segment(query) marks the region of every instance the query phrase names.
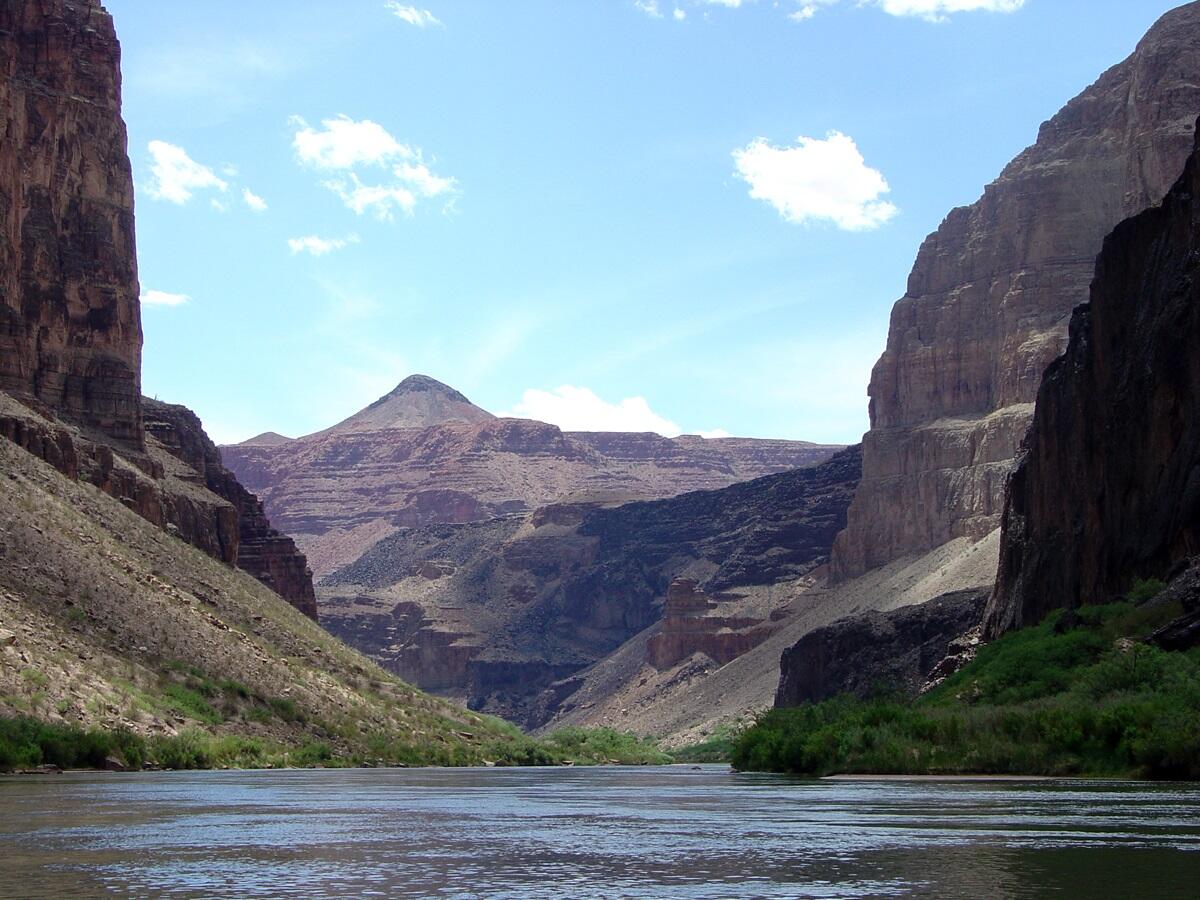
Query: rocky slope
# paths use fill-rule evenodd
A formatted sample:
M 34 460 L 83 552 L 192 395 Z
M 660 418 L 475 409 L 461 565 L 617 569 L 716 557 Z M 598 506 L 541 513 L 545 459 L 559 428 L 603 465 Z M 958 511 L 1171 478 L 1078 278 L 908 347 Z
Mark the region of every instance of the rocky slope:
M 414 690 L 330 636 L 255 579 L 186 544 L 93 485 L 71 479 L 9 441 L 0 439 L 0 502 L 6 512 L 0 523 L 0 715 L 25 715 L 87 727 L 126 728 L 143 735 L 172 735 L 191 728 L 294 746 L 320 740 L 338 754 L 432 761 L 478 761 L 512 736 L 502 726 Z
M 1162 205 L 1121 223 L 1106 240 L 1097 263 L 1090 302 L 1074 311 L 1067 352 L 1045 372 L 1024 457 L 1011 482 L 1004 521 L 1000 569 L 987 620 L 988 635 L 1037 622 L 1051 609 L 1106 602 L 1128 589 L 1135 578 L 1165 577 L 1176 564 L 1200 552 L 1200 342 L 1200 154 L 1196 152 Z
M 656 647 L 648 652 L 664 667 L 702 650 L 725 662 L 766 638 L 779 623 L 770 587 L 746 592 L 744 586 L 765 586 L 809 576 L 826 563 L 834 535 L 840 530 L 860 469 L 859 449 L 851 447 L 821 465 L 770 476 L 720 490 L 695 492 L 664 500 L 632 503 L 613 508 L 589 504 L 562 504 L 545 507 L 528 516 L 403 530 L 385 539 L 351 565 L 324 579 L 318 589 L 323 624 L 332 632 L 418 685 L 469 700 L 472 705 L 535 726 L 554 714 L 573 689 L 570 677 L 661 620 L 670 582 L 681 576 L 704 588 L 704 609 L 677 622 L 669 616 Z
M 0 6 L 0 128 L 0 390 L 31 399 L 121 442 L 140 447 L 140 358 L 142 341 L 134 244 L 133 187 L 121 111 L 120 50 L 111 18 L 97 0 L 11 0 Z
M 691 435 L 670 439 L 651 434 L 565 433 L 553 425 L 520 419 L 499 419 L 471 404 L 460 393 L 425 376 L 413 376 L 368 408 L 326 431 L 291 441 L 268 435 L 221 449 L 223 460 L 245 486 L 262 498 L 270 519 L 298 541 L 319 577 L 347 565 L 396 529 L 443 523 L 465 523 L 530 512 L 548 504 L 575 501 L 621 502 L 671 496 L 691 490 L 714 488 L 825 460 L 840 448 L 799 442 L 734 439 L 706 440 Z
M 978 543 L 961 537 L 915 559 L 898 560 L 851 581 L 829 586 L 820 578 L 803 578 L 737 590 L 745 607 L 774 610 L 777 621 L 771 634 L 750 650 L 722 666 L 702 651 L 662 671 L 648 661 L 648 645 L 658 630 L 652 626 L 591 667 L 570 677 L 575 689 L 557 704 L 557 711 L 543 728 L 548 731 L 566 725 L 615 727 L 665 739 L 669 746 L 686 746 L 748 721 L 773 703 L 780 681 L 780 656 L 809 633 L 844 618 L 873 610 L 888 611 L 923 603 L 948 593 L 965 590 L 988 591 L 995 577 L 999 532 Z
M 870 379 L 871 430 L 864 439 L 864 478 L 832 557 L 835 577 L 847 579 L 905 554 L 920 553 L 958 536 L 981 537 L 999 525 L 1004 484 L 1033 413 L 1032 405 L 1044 369 L 1065 347 L 1070 310 L 1085 300 L 1103 238 L 1119 221 L 1160 201 L 1190 153 L 1193 121 L 1200 106 L 1200 4 L 1190 3 L 1165 15 L 1142 40 L 1131 57 L 1109 71 L 1041 128 L 1036 143 L 1016 158 L 973 206 L 954 210 L 921 247 L 905 296 L 893 308 L 887 346 Z

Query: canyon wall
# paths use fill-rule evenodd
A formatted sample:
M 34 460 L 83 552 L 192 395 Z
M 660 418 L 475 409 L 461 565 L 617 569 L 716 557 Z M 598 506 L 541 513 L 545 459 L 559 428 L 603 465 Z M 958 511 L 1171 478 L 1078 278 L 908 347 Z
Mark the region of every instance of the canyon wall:
M 221 464 L 219 455 L 190 411 L 142 399 L 140 389 L 141 326 L 134 229 L 134 190 L 121 107 L 120 48 L 111 18 L 97 0 L 12 0 L 0 5 L 0 309 L 0 434 L 70 477 L 98 487 L 150 521 L 225 563 L 243 567 L 313 618 L 316 614 L 315 597 L 306 563 L 291 541 L 271 528 L 260 505 Z
M 1049 368 L 1042 382 L 1023 460 L 1012 477 L 1003 523 L 1000 569 L 984 629 L 989 637 L 1038 621 L 1051 609 L 1110 601 L 1129 588 L 1136 578 L 1166 577 L 1173 567 L 1200 553 L 1200 317 L 1200 150 L 1162 205 L 1123 222 L 1107 238 L 1097 263 L 1090 302 L 1074 311 L 1067 352 Z
M 1132 56 L 1110 70 L 1042 127 L 1036 143 L 1016 158 L 973 206 L 954 210 L 921 247 L 905 295 L 893 308 L 886 350 L 874 369 L 869 389 L 871 429 L 863 441 L 863 481 L 850 509 L 848 526 L 835 545 L 832 564 L 834 580 L 848 579 L 897 558 L 924 552 L 956 537 L 982 537 L 1000 525 L 1004 485 L 1033 414 L 1033 402 L 1044 370 L 1065 348 L 1070 310 L 1085 300 L 1103 238 L 1119 221 L 1160 201 L 1190 153 L 1193 121 L 1200 106 L 1200 4 L 1190 3 L 1165 15 L 1139 44 Z
M 663 667 L 698 652 L 726 661 L 753 647 L 779 624 L 770 588 L 747 593 L 744 588 L 801 580 L 825 565 L 833 538 L 845 524 L 845 512 L 860 474 L 860 453 L 854 446 L 821 464 L 723 488 L 613 507 L 583 503 L 550 505 L 525 516 L 403 529 L 383 539 L 354 562 L 319 582 L 320 621 L 334 634 L 416 685 L 466 699 L 475 707 L 533 726 L 542 724 L 571 692 L 569 684 L 547 701 L 541 691 L 597 662 L 663 618 L 665 602 L 669 619 L 650 653 Z M 679 590 L 682 584 L 702 587 L 709 595 Z
M 140 406 L 141 332 L 133 214 L 134 192 L 121 113 L 120 49 L 111 18 L 97 0 L 10 0 L 0 6 L 0 111 L 0 367 L 0 390 L 32 399 L 81 425 L 97 429 L 110 438 L 141 447 Z

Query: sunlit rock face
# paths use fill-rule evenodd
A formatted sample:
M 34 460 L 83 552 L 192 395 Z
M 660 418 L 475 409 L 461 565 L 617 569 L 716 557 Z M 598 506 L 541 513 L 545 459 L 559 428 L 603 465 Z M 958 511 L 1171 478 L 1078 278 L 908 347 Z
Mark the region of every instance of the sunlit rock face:
M 56 413 L 140 448 L 140 357 L 142 340 L 133 217 L 134 192 L 121 113 L 120 50 L 111 18 L 97 0 L 9 0 L 0 6 L 0 281 L 0 390 L 35 400 Z
M 1103 238 L 1118 222 L 1161 201 L 1191 150 L 1193 123 L 1200 106 L 1200 4 L 1192 3 L 1166 14 L 1143 39 L 1131 57 L 1110 70 L 1042 127 L 1036 143 L 1017 157 L 974 205 L 954 210 L 921 247 L 905 294 L 893 308 L 887 345 L 869 384 L 871 429 L 864 439 L 864 478 L 850 510 L 848 527 L 836 542 L 832 568 L 835 579 L 848 579 L 904 555 L 930 550 L 955 537 L 982 537 L 1000 525 L 1005 482 L 1030 422 L 1041 373 L 1065 349 L 1070 311 L 1085 300 Z
M 1090 303 L 1077 309 L 1071 321 L 1069 349 L 1046 372 L 1025 454 L 1012 479 L 1003 527 L 1000 569 L 985 628 L 989 636 L 1036 622 L 1052 609 L 1110 601 L 1129 588 L 1136 578 L 1166 577 L 1200 551 L 1200 286 L 1200 150 L 1162 205 L 1124 222 L 1107 238 L 1097 264 Z

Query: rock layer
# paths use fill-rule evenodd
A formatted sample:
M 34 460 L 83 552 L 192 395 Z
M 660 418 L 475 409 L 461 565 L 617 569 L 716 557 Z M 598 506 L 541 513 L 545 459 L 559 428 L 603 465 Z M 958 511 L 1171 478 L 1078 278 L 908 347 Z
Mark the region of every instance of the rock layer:
M 825 460 L 842 448 L 801 442 L 740 439 L 665 438 L 655 434 L 565 433 L 551 424 L 519 419 L 500 419 L 470 404 L 460 393 L 423 376 L 414 376 L 366 409 L 331 429 L 292 441 L 269 435 L 220 449 L 225 463 L 248 488 L 262 498 L 271 520 L 296 538 L 320 577 L 344 567 L 395 530 L 436 524 L 477 522 L 496 517 L 527 514 L 550 504 L 580 501 L 615 503 L 672 496 L 695 490 L 717 488 Z
M 1051 609 L 1108 601 L 1127 590 L 1135 579 L 1165 576 L 1177 562 L 1200 553 L 1200 366 L 1200 166 L 1199 150 L 1161 206 L 1121 223 L 1106 240 L 1097 263 L 1090 302 L 1074 311 L 1067 352 L 1048 369 L 1041 386 L 1024 456 L 1011 481 L 1004 518 L 999 575 L 985 626 L 989 637 L 1038 621 Z
M 833 557 L 834 578 L 850 578 L 896 558 L 926 551 L 958 536 L 979 538 L 999 525 L 1005 481 L 1032 416 L 1032 405 L 1044 368 L 1063 351 L 1071 309 L 1085 300 L 1102 239 L 1119 221 L 1160 201 L 1190 152 L 1192 126 L 1200 101 L 1200 4 L 1190 3 L 1165 15 L 1139 44 L 1131 57 L 1110 70 L 1042 127 L 1036 143 L 1016 158 L 973 206 L 954 210 L 921 247 L 905 295 L 893 308 L 887 346 L 871 377 L 871 429 L 864 439 L 864 476 Z
M 0 6 L 0 225 L 0 390 L 35 400 L 71 421 L 98 429 L 110 438 L 140 447 L 140 376 L 141 332 L 133 214 L 134 193 L 121 114 L 120 50 L 111 18 L 97 0 L 11 0 Z

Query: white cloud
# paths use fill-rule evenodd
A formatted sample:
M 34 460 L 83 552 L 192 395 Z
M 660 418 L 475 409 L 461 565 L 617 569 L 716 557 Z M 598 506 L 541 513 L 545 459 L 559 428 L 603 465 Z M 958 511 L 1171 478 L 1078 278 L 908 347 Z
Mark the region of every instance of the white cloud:
M 686 11 L 679 7 L 675 7 L 673 11 L 673 16 L 676 21 L 682 21 L 686 19 L 687 15 Z
M 176 307 L 186 304 L 191 298 L 187 295 L 154 290 L 147 290 L 142 292 L 140 299 L 142 304 L 147 306 Z
M 457 181 L 452 178 L 436 175 L 423 160 L 421 150 L 399 142 L 383 126 L 369 120 L 356 121 L 345 116 L 322 120 L 319 131 L 297 116 L 291 121 L 298 128 L 292 144 L 301 163 L 315 169 L 339 173 L 337 177 L 327 179 L 321 184 L 339 196 L 348 208 L 360 215 L 370 212 L 383 222 L 392 220 L 397 209 L 407 215 L 412 215 L 419 200 L 455 194 Z M 361 174 L 382 169 L 385 181 L 380 182 L 376 174 L 367 182 Z
M 933 21 L 942 21 L 946 16 L 954 13 L 979 11 L 1001 13 L 1009 13 L 1016 12 L 1024 6 L 1025 0 L 875 0 L 875 3 L 887 13 L 896 16 L 916 16 Z
M 398 18 L 415 27 L 424 28 L 431 26 L 441 26 L 442 24 L 430 11 L 411 6 L 402 4 L 396 0 L 389 0 L 385 4 L 385 8 Z
M 335 251 L 343 249 L 347 246 L 359 243 L 360 239 L 355 233 L 343 238 L 324 238 L 314 235 L 289 239 L 287 242 L 292 254 L 307 253 L 315 257 L 319 257 Z
M 242 197 L 245 204 L 253 211 L 257 213 L 265 212 L 268 208 L 268 204 L 264 199 L 247 188 L 243 188 Z
M 944 22 L 950 14 L 966 12 L 977 12 L 1012 13 L 1022 8 L 1027 0 L 859 0 L 858 5 L 872 5 L 891 15 L 901 17 L 920 17 L 932 22 Z M 797 0 L 798 9 L 788 15 L 793 21 L 803 21 L 811 18 L 822 8 L 838 4 L 842 0 Z
M 714 429 L 716 430 L 706 431 L 702 430 L 698 433 L 702 438 L 711 440 L 728 438 L 733 437 L 729 432 L 723 429 Z
M 222 192 L 228 191 L 228 184 L 216 175 L 212 169 L 193 160 L 183 148 L 161 141 L 156 140 L 149 143 L 148 148 L 151 155 L 151 179 L 147 188 L 151 197 L 182 205 L 186 204 L 199 191 L 213 189 Z
M 587 431 L 654 432 L 671 438 L 683 432 L 680 426 L 654 412 L 644 397 L 629 397 L 614 403 L 607 402 L 585 387 L 563 385 L 551 391 L 528 389 L 510 412 L 500 413 L 501 417 L 526 418 L 556 425 L 566 431 Z
M 301 162 L 314 168 L 347 170 L 362 165 L 382 165 L 396 158 L 412 159 L 415 154 L 411 149 L 401 144 L 379 124 L 369 120 L 356 121 L 342 114 L 335 118 L 321 121 L 322 131 L 315 130 L 301 117 L 293 117 L 292 122 L 298 129 L 293 140 L 293 145 Z
M 653 18 L 663 18 L 663 15 L 659 8 L 657 0 L 634 0 L 633 5 L 640 11 Z
M 878 228 L 898 214 L 897 206 L 880 198 L 891 190 L 880 172 L 867 166 L 854 140 L 834 130 L 824 140 L 801 136 L 793 147 L 774 147 L 763 138 L 757 138 L 748 145 L 733 152 L 737 174 L 750 185 L 749 196 L 769 202 L 787 222 L 803 224 L 829 220 L 843 230 L 860 231 Z

